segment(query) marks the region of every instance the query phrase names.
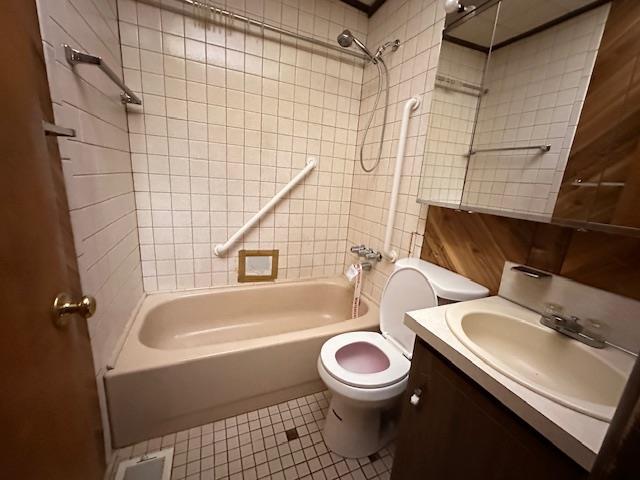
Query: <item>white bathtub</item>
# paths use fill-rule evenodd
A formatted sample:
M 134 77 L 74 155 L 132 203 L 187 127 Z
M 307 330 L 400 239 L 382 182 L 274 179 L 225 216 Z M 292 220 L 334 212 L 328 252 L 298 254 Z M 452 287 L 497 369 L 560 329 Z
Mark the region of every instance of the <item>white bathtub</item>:
M 371 302 L 363 298 L 358 319 L 351 319 L 352 288 L 343 279 L 325 279 L 150 295 L 144 301 L 114 366 L 105 376 L 105 381 L 114 447 L 119 447 L 276 403 L 324 389 L 316 368 L 317 357 L 324 341 L 337 334 L 355 330 L 374 330 L 378 328 L 378 308 Z

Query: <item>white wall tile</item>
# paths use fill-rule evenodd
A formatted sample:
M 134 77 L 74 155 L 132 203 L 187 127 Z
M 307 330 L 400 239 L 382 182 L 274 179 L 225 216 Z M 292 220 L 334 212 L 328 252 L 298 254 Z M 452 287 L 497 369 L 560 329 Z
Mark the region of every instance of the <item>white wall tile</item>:
M 382 249 L 400 125 L 402 109 L 406 100 L 414 95 L 422 99 L 421 107 L 411 116 L 407 144 L 407 151 L 400 191 L 398 210 L 392 238 L 392 246 L 401 256 L 418 255 L 427 209 L 416 204 L 422 159 L 424 152 L 428 116 L 431 108 L 433 81 L 428 81 L 429 75 L 434 76 L 437 66 L 445 14 L 440 1 L 432 0 L 389 0 L 369 19 L 368 32 L 368 45 L 375 46 L 399 38 L 402 46 L 396 53 L 386 53 L 385 59 L 390 71 L 390 102 L 385 137 L 380 165 L 373 173 L 364 173 L 356 160 L 354 170 L 348 231 L 348 244 L 364 244 L 377 250 Z M 362 100 L 359 106 L 359 122 L 357 144 L 361 142 L 365 126 L 372 109 L 377 87 L 377 72 L 375 66 L 370 65 L 365 68 L 362 89 Z M 392 266 L 387 262 L 381 262 L 367 275 L 363 290 L 378 300 Z M 365 146 L 365 163 L 372 166 L 376 153 L 374 139 L 379 138 L 382 120 L 382 108 L 378 107 Z M 346 263 L 357 261 L 356 257 L 347 256 Z M 351 146 L 354 157 L 358 158 L 359 153 Z M 411 22 L 414 17 L 419 17 L 421 21 Z
M 128 75 L 141 78 L 144 107 L 129 110 L 130 137 L 136 196 L 145 224 L 140 226 L 145 290 L 150 291 L 236 283 L 237 251 L 241 248 L 279 248 L 281 257 L 280 279 L 330 275 L 341 272 L 345 255 L 353 158 L 358 121 L 363 64 L 348 57 L 336 58 L 310 52 L 308 45 L 284 43 L 277 37 L 238 24 L 206 25 L 189 17 L 162 12 L 131 0 L 121 0 L 121 28 L 126 34 L 121 47 Z M 273 2 L 245 5 L 258 18 L 286 22 L 289 28 L 305 30 L 333 43 L 338 31 L 349 26 L 362 39 L 366 39 L 367 16 L 337 1 L 331 0 L 318 12 L 306 10 L 307 4 Z M 214 257 L 213 250 L 247 220 L 302 168 L 308 155 L 319 156 L 319 165 L 289 197 L 304 200 L 304 214 L 291 213 L 286 199 L 223 258 Z M 328 19 L 329 5 L 340 22 Z M 228 7 L 242 13 L 242 5 L 234 3 Z M 336 135 L 338 117 L 342 130 Z M 304 218 L 304 236 L 299 230 Z

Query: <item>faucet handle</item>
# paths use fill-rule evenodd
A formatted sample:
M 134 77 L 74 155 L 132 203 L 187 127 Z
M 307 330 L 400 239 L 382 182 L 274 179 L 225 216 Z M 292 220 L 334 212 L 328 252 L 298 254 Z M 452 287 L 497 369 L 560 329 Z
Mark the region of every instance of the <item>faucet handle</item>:
M 369 260 L 373 260 L 380 261 L 382 260 L 382 255 L 380 252 L 371 250 L 370 252 L 366 253 L 365 258 Z
M 355 245 L 351 247 L 350 250 L 353 253 L 358 253 L 362 250 L 366 248 L 364 245 Z
M 582 321 L 583 325 L 583 331 L 592 337 L 603 341 L 610 336 L 610 327 L 606 324 L 600 322 L 596 320 L 588 318 Z
M 554 323 L 556 326 L 576 332 L 582 331 L 583 327 L 581 319 L 576 316 L 563 314 L 563 307 L 557 304 L 549 303 L 545 305 L 545 312 L 543 315 L 546 319 Z
M 578 317 L 573 315 L 566 317 L 559 317 L 563 319 L 562 323 L 564 327 L 576 332 L 581 332 L 584 328 L 582 320 Z
M 545 306 L 545 315 L 554 316 L 561 316 L 562 312 L 563 312 L 563 308 L 561 305 L 553 303 L 546 303 Z

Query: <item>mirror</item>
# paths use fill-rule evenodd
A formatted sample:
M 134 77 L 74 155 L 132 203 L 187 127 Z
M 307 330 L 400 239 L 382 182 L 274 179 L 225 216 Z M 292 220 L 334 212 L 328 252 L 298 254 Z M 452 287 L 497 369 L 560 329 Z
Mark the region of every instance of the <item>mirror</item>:
M 483 78 L 487 65 L 489 49 L 483 45 L 491 45 L 494 24 L 498 10 L 497 4 L 473 15 L 473 22 L 479 27 L 472 33 L 468 27 L 469 21 L 462 21 L 459 25 L 451 24 L 444 31 L 434 89 L 432 96 L 431 116 L 428 127 L 418 198 L 418 202 L 458 208 L 461 203 L 467 170 L 469 150 L 472 142 L 481 95 Z M 450 15 L 447 21 L 451 23 Z
M 432 111 L 426 142 L 418 202 L 546 222 L 555 221 L 570 224 L 589 222 L 616 224 L 614 212 L 629 194 L 623 194 L 625 182 L 621 177 L 635 169 L 639 178 L 640 170 L 631 159 L 636 146 L 637 130 L 631 142 L 629 131 L 625 139 L 625 160 L 617 161 L 616 168 L 602 159 L 606 148 L 611 148 L 613 132 L 596 146 L 589 144 L 597 118 L 593 119 L 590 133 L 581 134 L 578 128 L 590 83 L 611 3 L 588 0 L 552 1 L 508 0 L 489 1 L 463 13 L 447 17 L 432 103 Z M 581 139 L 581 155 L 573 150 L 574 137 Z M 599 161 L 586 161 L 594 152 L 597 148 Z M 556 202 L 562 186 L 561 202 Z

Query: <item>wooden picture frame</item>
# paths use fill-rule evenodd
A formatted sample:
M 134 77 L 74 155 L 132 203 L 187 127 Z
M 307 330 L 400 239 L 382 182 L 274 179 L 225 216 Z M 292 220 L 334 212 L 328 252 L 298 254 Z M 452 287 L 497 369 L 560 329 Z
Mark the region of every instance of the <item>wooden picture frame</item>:
M 278 269 L 279 250 L 239 250 L 238 275 L 238 283 L 275 281 L 277 279 Z M 259 275 L 247 273 L 247 260 L 252 257 L 271 257 L 271 272 L 267 275 Z

